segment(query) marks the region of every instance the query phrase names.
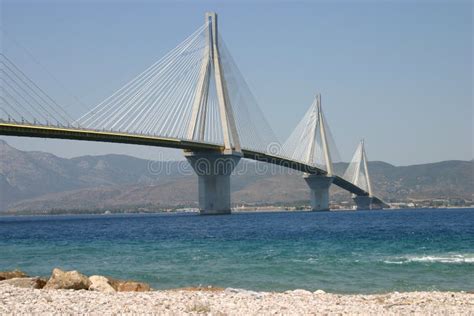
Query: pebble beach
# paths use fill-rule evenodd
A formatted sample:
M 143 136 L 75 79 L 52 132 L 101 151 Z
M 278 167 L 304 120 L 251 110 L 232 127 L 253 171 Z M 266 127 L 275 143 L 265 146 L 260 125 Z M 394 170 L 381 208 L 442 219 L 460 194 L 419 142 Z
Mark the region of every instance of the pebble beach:
M 380 213 L 328 214 L 313 213 L 243 214 L 233 217 L 201 217 L 197 220 L 189 215 L 57 218 L 27 220 L 20 218 L 10 219 L 1 239 L 0 266 L 6 271 L 0 271 L 0 315 L 115 315 L 119 314 L 194 315 L 474 315 L 474 303 L 472 211 L 432 211 Z
M 0 287 L 0 314 L 39 314 L 50 313 L 73 314 L 109 315 L 129 313 L 172 315 L 196 314 L 217 315 L 299 315 L 334 314 L 369 314 L 373 315 L 390 314 L 470 315 L 474 314 L 474 294 L 463 292 L 421 292 L 393 293 L 369 295 L 343 295 L 326 293 L 320 290 L 313 292 L 302 290 L 287 291 L 282 293 L 268 292 L 258 292 L 236 289 L 186 289 L 140 292 L 125 292 L 107 293 L 83 290 L 52 290 L 19 288 L 3 283 Z

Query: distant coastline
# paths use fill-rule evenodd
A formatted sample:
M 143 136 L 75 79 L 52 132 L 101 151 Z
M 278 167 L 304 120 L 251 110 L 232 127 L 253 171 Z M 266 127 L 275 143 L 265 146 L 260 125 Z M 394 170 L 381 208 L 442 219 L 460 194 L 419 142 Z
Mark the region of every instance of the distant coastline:
M 105 216 L 112 215 L 145 215 L 162 214 L 199 213 L 198 208 L 191 208 L 187 209 L 178 209 L 164 210 L 146 211 L 148 212 L 119 209 L 116 210 L 112 209 L 105 210 L 101 209 L 95 210 L 48 210 L 44 211 L 26 210 L 18 211 L 0 212 L 0 217 L 39 216 L 73 216 L 90 215 Z M 236 208 L 232 209 L 232 213 L 261 213 L 284 212 L 311 212 L 309 206 L 304 209 L 297 209 L 294 207 L 278 207 L 269 205 L 269 206 L 262 207 Z M 474 210 L 473 206 L 453 207 L 433 207 L 411 208 L 395 208 L 376 210 L 365 210 L 370 212 L 385 211 L 399 211 L 422 210 L 470 209 Z M 362 212 L 351 209 L 332 209 L 328 212 Z
M 57 157 L 48 153 L 21 151 L 0 140 L 0 214 L 9 211 L 40 214 L 45 211 L 49 214 L 69 212 L 80 213 L 84 210 L 88 212 L 150 212 L 192 209 L 197 207 L 197 179 L 192 171 L 183 172 L 183 162 L 173 161 L 160 161 L 154 162 L 123 155 L 86 156 L 67 159 Z M 459 207 L 473 205 L 474 169 L 474 161 L 453 161 L 441 162 L 398 167 L 384 162 L 369 162 L 374 190 L 379 195 L 394 208 Z M 232 201 L 235 209 L 304 209 L 308 207 L 308 189 L 301 174 L 281 167 L 266 168 L 268 164 L 259 165 L 258 171 L 255 163 L 242 160 L 237 167 L 236 174 L 231 177 Z M 350 194 L 334 187 L 331 191 L 331 209 L 349 209 L 353 206 Z M 346 162 L 334 164 L 336 174 L 343 172 L 347 166 Z

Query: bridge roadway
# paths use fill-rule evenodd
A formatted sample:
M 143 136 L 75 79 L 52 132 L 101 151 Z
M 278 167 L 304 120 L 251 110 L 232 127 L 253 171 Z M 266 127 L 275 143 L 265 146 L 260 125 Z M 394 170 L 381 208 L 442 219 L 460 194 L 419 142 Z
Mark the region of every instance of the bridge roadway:
M 77 140 L 101 142 L 118 143 L 142 145 L 180 149 L 191 151 L 212 151 L 221 152 L 225 149 L 223 145 L 205 143 L 196 141 L 190 141 L 171 138 L 144 135 L 115 132 L 90 130 L 68 127 L 33 125 L 0 121 L 0 135 L 43 138 Z M 244 149 L 242 149 L 243 157 L 257 161 L 269 163 L 289 168 L 311 174 L 326 175 L 326 171 L 310 165 L 283 157 Z M 358 196 L 368 196 L 369 193 L 346 180 L 336 175 L 332 183 Z M 379 198 L 373 197 L 374 203 L 384 203 Z

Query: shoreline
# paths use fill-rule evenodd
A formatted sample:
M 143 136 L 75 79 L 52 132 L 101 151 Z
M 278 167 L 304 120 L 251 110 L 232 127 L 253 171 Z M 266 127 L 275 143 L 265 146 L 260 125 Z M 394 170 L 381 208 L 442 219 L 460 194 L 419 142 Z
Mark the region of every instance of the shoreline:
M 319 288 L 314 289 L 303 288 L 305 287 L 289 289 L 278 289 L 274 290 L 270 289 L 261 289 L 243 288 L 225 287 L 218 285 L 204 284 L 194 285 L 196 284 L 180 285 L 176 287 L 154 287 L 153 283 L 149 283 L 145 280 L 132 280 L 121 278 L 116 278 L 106 274 L 105 278 L 123 282 L 133 282 L 147 285 L 150 289 L 146 292 L 175 292 L 179 291 L 202 292 L 221 292 L 227 290 L 234 290 L 251 293 L 267 293 L 280 294 L 289 293 L 293 291 L 303 291 L 315 293 L 315 292 L 341 296 L 381 296 L 396 293 L 454 293 L 474 295 L 474 289 L 422 289 L 416 290 L 406 289 L 399 289 L 375 291 L 362 291 L 358 292 L 344 291 L 331 291 Z M 39 275 L 32 277 L 28 276 L 24 279 L 41 279 L 47 281 L 50 277 L 46 275 Z M 0 287 L 4 286 L 6 282 L 1 282 L 7 280 L 0 280 Z M 68 290 L 66 289 L 55 289 L 58 290 Z M 44 289 L 35 289 L 38 290 L 46 290 Z
M 0 314 L 35 313 L 62 313 L 77 314 L 81 313 L 100 314 L 135 313 L 183 314 L 242 315 L 256 315 L 283 314 L 287 315 L 323 313 L 356 314 L 407 313 L 452 314 L 474 314 L 474 292 L 392 292 L 381 294 L 340 294 L 326 293 L 320 290 L 313 292 L 300 289 L 282 292 L 260 292 L 229 288 L 181 288 L 169 290 L 156 290 L 145 292 L 127 292 L 105 293 L 96 291 L 53 289 L 33 289 L 19 288 L 4 283 L 0 287 Z
M 317 211 L 315 212 L 308 209 L 298 209 L 292 210 L 280 209 L 277 207 L 270 209 L 265 208 L 261 209 L 252 210 L 233 208 L 231 213 L 289 213 L 293 212 L 324 213 L 351 212 L 349 213 L 358 212 L 363 212 L 368 211 L 372 212 L 383 211 L 409 211 L 443 210 L 457 210 L 474 209 L 473 206 L 459 206 L 453 207 L 431 207 L 409 208 L 389 208 L 369 210 L 361 210 L 357 211 L 352 209 L 331 209 L 328 211 Z M 0 212 L 0 218 L 29 217 L 51 217 L 72 216 L 70 217 L 93 216 L 101 217 L 108 216 L 118 216 L 141 215 L 151 215 L 164 214 L 168 215 L 177 214 L 199 214 L 199 210 L 185 210 L 167 211 L 145 212 L 125 212 L 97 213 L 93 212 L 87 213 L 79 213 L 65 211 L 64 213 L 39 213 L 24 214 L 20 212 L 19 214 L 11 213 L 4 213 Z

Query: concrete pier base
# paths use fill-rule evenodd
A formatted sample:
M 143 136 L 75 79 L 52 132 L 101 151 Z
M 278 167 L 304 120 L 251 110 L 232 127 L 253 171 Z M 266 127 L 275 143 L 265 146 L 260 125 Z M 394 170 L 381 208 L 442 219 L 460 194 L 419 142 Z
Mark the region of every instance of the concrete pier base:
M 310 188 L 310 199 L 311 207 L 312 211 L 329 211 L 329 188 L 333 181 L 333 177 L 326 176 L 320 175 L 305 175 L 304 178 L 306 182 Z
M 371 208 L 372 201 L 372 197 L 366 196 L 356 196 L 352 198 L 356 205 L 356 210 L 370 210 Z
M 185 153 L 186 158 L 198 176 L 198 190 L 200 215 L 210 215 L 231 214 L 231 209 L 230 175 L 237 165 L 241 157 L 240 155 L 227 155 L 216 153 Z

